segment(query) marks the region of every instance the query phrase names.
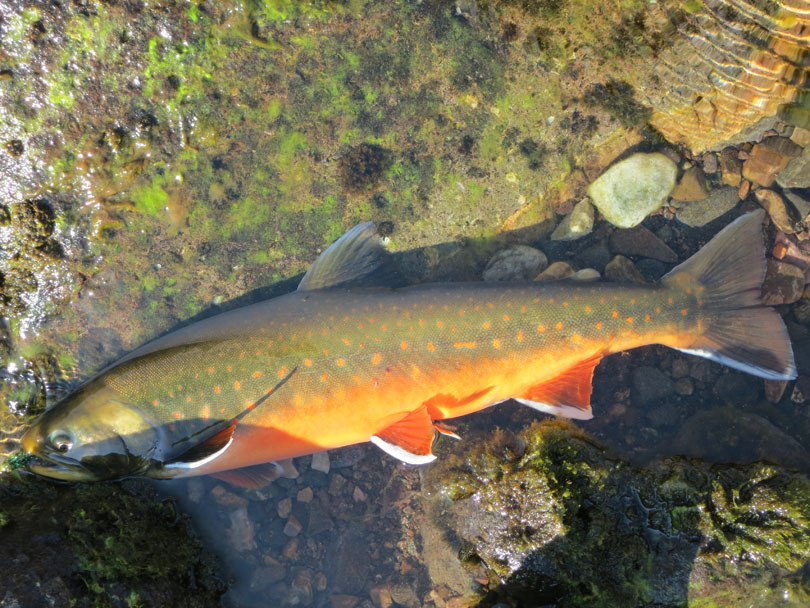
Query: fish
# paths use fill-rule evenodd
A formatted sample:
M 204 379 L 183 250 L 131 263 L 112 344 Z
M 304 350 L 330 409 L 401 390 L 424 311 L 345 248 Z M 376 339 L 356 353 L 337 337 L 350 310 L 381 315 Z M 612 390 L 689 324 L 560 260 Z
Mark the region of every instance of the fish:
M 700 250 L 652 285 L 563 280 L 555 282 L 450 282 L 391 287 L 386 277 L 391 257 L 371 223 L 358 224 L 327 248 L 313 263 L 294 292 L 204 319 L 155 339 L 106 368 L 41 415 L 20 439 L 28 471 L 51 478 L 77 482 L 140 476 L 162 479 L 210 474 L 250 488 L 265 483 L 284 459 L 369 441 L 402 462 L 417 465 L 434 461 L 433 445 L 438 435 L 458 436 L 440 423 L 511 399 L 543 413 L 585 421 L 593 417 L 590 399 L 594 369 L 606 355 L 657 343 L 770 380 L 790 380 L 797 376 L 789 335 L 779 313 L 762 303 L 761 289 L 766 269 L 762 209 L 732 221 Z

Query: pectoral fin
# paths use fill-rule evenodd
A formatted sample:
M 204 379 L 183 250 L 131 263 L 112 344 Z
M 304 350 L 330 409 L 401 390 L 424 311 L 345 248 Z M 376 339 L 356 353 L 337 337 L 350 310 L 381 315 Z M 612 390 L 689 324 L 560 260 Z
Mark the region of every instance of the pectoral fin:
M 593 373 L 596 366 L 601 361 L 602 355 L 598 354 L 577 364 L 552 380 L 546 381 L 529 389 L 526 393 L 515 399 L 519 402 L 542 412 L 570 418 L 586 420 L 593 418 L 590 401 Z
M 422 405 L 397 422 L 381 431 L 370 438 L 371 442 L 390 455 L 408 464 L 426 464 L 436 459 L 432 452 L 432 445 L 435 438 L 436 430 L 428 413 L 426 405 Z
M 201 442 L 196 444 L 178 456 L 168 462 L 164 463 L 164 468 L 170 469 L 175 468 L 192 469 L 203 465 L 213 460 L 221 455 L 229 447 L 233 440 L 233 434 L 237 425 L 237 420 L 234 418 L 229 426 Z

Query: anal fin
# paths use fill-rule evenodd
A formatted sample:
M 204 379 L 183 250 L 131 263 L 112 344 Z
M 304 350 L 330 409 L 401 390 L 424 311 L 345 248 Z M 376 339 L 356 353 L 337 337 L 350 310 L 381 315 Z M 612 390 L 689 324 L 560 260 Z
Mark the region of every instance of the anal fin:
M 601 353 L 576 364 L 558 376 L 535 386 L 531 388 L 525 393 L 515 399 L 519 402 L 540 411 L 565 417 L 586 420 L 592 418 L 590 399 L 592 388 L 593 371 L 603 357 Z
M 379 432 L 370 438 L 371 442 L 390 455 L 408 464 L 426 464 L 436 459 L 432 452 L 432 445 L 435 438 L 436 430 L 425 405 L 422 405 L 397 422 Z

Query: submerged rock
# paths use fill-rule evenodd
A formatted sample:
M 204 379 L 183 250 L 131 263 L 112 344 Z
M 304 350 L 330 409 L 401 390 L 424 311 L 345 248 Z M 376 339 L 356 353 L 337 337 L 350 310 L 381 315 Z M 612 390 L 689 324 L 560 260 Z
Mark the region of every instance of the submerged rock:
M 675 185 L 677 167 L 671 159 L 660 153 L 645 154 L 637 153 L 609 168 L 589 186 L 588 193 L 596 207 L 609 222 L 618 227 L 627 228 L 637 225 L 648 215 L 660 207 Z
M 685 204 L 678 209 L 676 216 L 679 221 L 691 227 L 699 227 L 709 223 L 732 209 L 739 203 L 738 187 L 722 187 L 711 192 L 705 199 Z
M 546 268 L 548 263 L 547 258 L 542 251 L 525 245 L 516 245 L 498 252 L 491 258 L 483 272 L 483 280 L 488 281 L 518 281 L 530 279 Z
M 441 503 L 446 524 L 461 543 L 460 557 L 469 563 L 482 562 L 490 577 L 479 606 L 531 600 L 532 605 L 553 604 L 559 607 L 598 606 L 679 605 L 728 597 L 749 598 L 756 605 L 766 605 L 775 587 L 794 597 L 806 597 L 810 586 L 801 577 L 785 578 L 786 573 L 797 570 L 810 559 L 810 506 L 806 499 L 810 478 L 765 464 L 713 466 L 677 457 L 640 469 L 607 456 L 601 448 L 576 429 L 560 421 L 545 421 L 525 429 L 518 437 L 502 431 L 481 446 L 468 443 L 465 452 L 428 472 L 428 483 L 434 490 L 433 500 Z
M 594 210 L 589 200 L 585 198 L 574 206 L 573 210 L 564 218 L 551 235 L 551 240 L 574 240 L 590 234 L 593 228 L 594 218 Z

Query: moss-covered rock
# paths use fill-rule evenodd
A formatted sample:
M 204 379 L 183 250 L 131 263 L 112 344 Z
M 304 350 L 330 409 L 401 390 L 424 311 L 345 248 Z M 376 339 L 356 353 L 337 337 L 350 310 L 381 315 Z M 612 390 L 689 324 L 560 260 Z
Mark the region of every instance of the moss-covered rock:
M 434 500 L 442 501 L 451 535 L 459 539 L 462 559 L 483 562 L 491 578 L 479 605 L 488 606 L 500 601 L 552 603 L 558 606 L 638 606 L 733 605 L 725 597 L 753 597 L 761 606 L 779 590 L 794 598 L 806 598 L 809 591 L 800 569 L 810 558 L 810 478 L 765 464 L 738 466 L 707 465 L 688 459 L 670 459 L 642 469 L 609 457 L 601 447 L 567 424 L 546 420 L 516 435 L 501 431 L 481 446 L 470 441 L 466 450 L 430 472 L 430 483 L 437 491 Z
M 173 502 L 159 497 L 146 482 L 128 482 L 123 484 L 59 485 L 30 479 L 25 482 L 0 483 L 0 544 L 4 548 L 0 557 L 0 604 L 11 606 L 66 606 L 104 608 L 110 607 L 171 606 L 198 608 L 218 606 L 226 585 L 218 577 L 219 566 L 210 554 L 205 553 L 193 532 L 186 516 L 178 512 Z

